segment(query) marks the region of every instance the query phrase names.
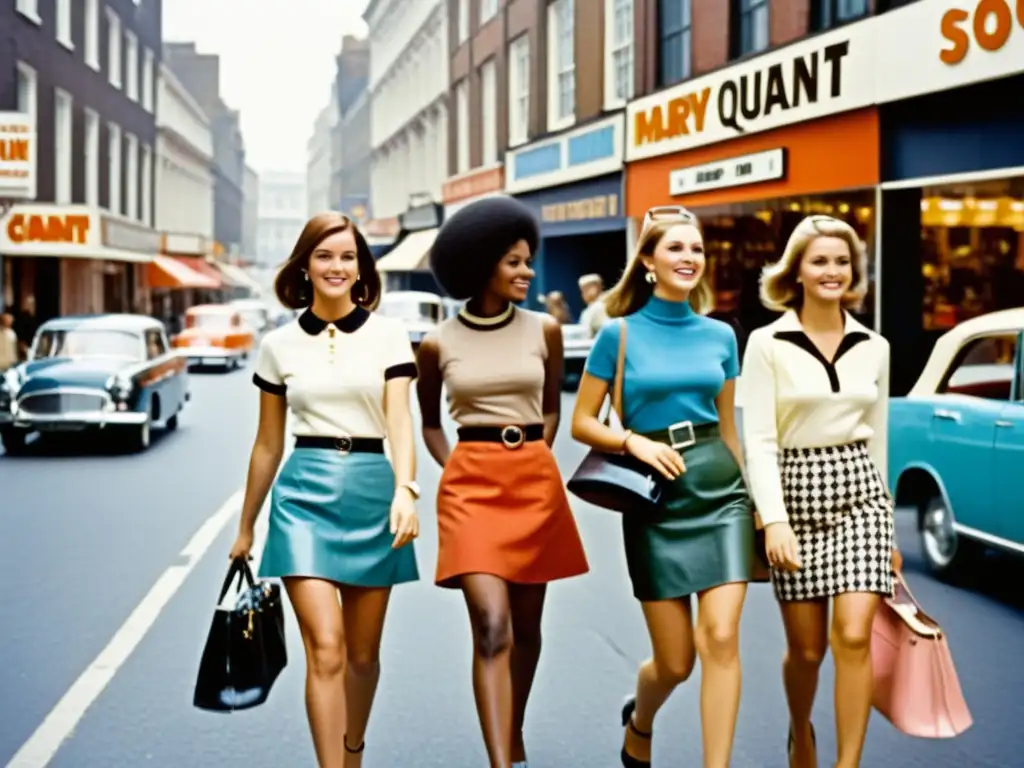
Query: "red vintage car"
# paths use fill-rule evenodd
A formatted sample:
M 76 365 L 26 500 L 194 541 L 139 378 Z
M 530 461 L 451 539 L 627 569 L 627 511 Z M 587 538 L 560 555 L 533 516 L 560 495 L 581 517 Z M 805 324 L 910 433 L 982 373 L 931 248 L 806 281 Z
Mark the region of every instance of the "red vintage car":
M 211 365 L 224 366 L 228 371 L 242 366 L 255 346 L 255 333 L 244 321 L 240 312 L 230 306 L 209 304 L 193 307 L 185 312 L 185 329 L 172 339 L 172 345 L 183 357 L 187 357 L 190 365 Z

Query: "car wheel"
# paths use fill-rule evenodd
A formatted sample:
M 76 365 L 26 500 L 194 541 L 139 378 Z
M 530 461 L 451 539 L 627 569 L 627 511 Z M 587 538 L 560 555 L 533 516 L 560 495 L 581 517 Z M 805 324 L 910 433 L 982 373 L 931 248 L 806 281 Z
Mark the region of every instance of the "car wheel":
M 960 568 L 969 555 L 971 549 L 970 542 L 961 537 L 955 530 L 953 516 L 942 496 L 935 496 L 927 502 L 922 511 L 920 523 L 921 549 L 929 569 L 935 574 L 944 578 L 952 577 Z
M 21 454 L 25 450 L 28 433 L 22 430 L 14 429 L 8 429 L 0 430 L 0 443 L 2 443 L 5 453 L 12 456 Z
M 138 453 L 147 450 L 151 444 L 152 422 L 150 418 L 144 424 L 134 428 L 129 428 L 126 444 L 127 451 L 131 453 Z
M 175 414 L 168 419 L 164 428 L 169 431 L 173 431 L 177 429 L 179 425 L 179 421 L 178 414 Z

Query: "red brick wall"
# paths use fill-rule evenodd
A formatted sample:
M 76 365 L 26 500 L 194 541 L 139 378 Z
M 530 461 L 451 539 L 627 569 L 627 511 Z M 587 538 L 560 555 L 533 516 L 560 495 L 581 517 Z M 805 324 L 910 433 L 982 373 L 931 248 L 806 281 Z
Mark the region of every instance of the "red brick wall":
M 772 48 L 785 45 L 806 36 L 810 31 L 810 6 L 811 0 L 769 0 L 769 43 Z
M 696 76 L 722 66 L 729 61 L 730 25 L 730 0 L 692 0 L 692 73 Z

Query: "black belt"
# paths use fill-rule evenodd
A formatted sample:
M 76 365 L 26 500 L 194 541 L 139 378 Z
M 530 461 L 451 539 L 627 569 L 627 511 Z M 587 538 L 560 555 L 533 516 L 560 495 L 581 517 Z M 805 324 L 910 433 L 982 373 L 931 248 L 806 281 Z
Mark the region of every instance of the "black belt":
M 344 437 L 296 436 L 295 448 L 316 448 L 336 450 L 342 453 L 384 453 L 384 442 L 382 438 L 359 437 Z
M 544 428 L 542 424 L 533 424 L 523 427 L 512 425 L 501 427 L 479 426 L 458 427 L 458 435 L 460 440 L 468 442 L 492 442 L 501 443 L 511 450 L 517 448 L 526 442 L 544 439 Z
M 649 433 L 641 433 L 646 437 L 657 442 L 666 444 L 677 450 L 685 450 L 696 445 L 710 440 L 719 439 L 720 435 L 718 423 L 708 423 L 695 425 L 689 421 L 683 421 L 664 429 Z

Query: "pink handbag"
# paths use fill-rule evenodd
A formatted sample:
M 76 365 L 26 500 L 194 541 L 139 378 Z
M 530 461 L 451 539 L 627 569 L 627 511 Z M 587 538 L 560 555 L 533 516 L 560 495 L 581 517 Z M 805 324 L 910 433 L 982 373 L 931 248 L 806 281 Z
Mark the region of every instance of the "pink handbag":
M 875 680 L 873 706 L 899 730 L 908 735 L 924 738 L 949 738 L 959 735 L 972 726 L 973 720 L 964 697 L 942 628 L 922 610 L 900 574 L 895 574 L 895 596 L 884 600 L 875 617 L 872 629 L 871 651 Z

